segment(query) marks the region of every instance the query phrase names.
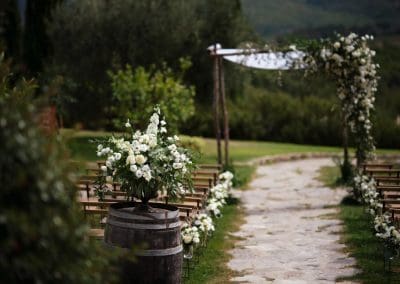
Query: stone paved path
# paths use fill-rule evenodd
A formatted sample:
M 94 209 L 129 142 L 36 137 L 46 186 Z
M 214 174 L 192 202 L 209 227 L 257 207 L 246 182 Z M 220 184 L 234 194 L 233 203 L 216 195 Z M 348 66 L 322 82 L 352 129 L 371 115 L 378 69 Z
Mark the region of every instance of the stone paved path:
M 358 272 L 353 267 L 356 261 L 343 252 L 345 246 L 339 243 L 341 227 L 341 222 L 334 217 L 337 211 L 335 207 L 347 193 L 344 189 L 332 189 L 324 187 L 319 181 L 315 180 L 319 167 L 327 165 L 333 165 L 332 159 L 309 159 L 297 161 L 280 163 L 272 165 L 260 166 L 257 171 L 257 177 L 251 182 L 249 190 L 237 192 L 245 209 L 245 223 L 235 235 L 243 238 L 230 253 L 234 256 L 228 264 L 231 269 L 239 272 L 239 276 L 230 280 L 235 283 L 335 283 L 335 279 L 342 276 L 349 276 Z

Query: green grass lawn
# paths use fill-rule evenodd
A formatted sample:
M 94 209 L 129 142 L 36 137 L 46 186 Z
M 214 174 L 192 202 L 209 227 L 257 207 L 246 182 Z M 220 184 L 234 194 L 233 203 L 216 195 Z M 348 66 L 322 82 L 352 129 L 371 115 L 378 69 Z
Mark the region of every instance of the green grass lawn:
M 242 141 L 232 140 L 230 143 L 230 157 L 233 162 L 242 162 L 265 156 L 292 153 L 320 152 L 337 153 L 342 152 L 340 147 L 319 146 L 311 145 L 303 145 L 287 143 L 268 142 L 262 141 Z M 98 139 L 111 134 L 110 132 L 94 131 L 75 131 L 68 129 L 64 129 L 60 132 L 67 142 L 68 147 L 70 150 L 72 158 L 77 160 L 92 161 L 97 159 L 96 152 L 96 143 L 90 143 L 90 140 Z M 199 138 L 203 141 L 201 150 L 202 154 L 200 158 L 200 162 L 205 163 L 215 163 L 217 159 L 216 148 L 216 144 L 214 139 L 204 138 Z M 400 150 L 379 150 L 378 153 L 395 153 L 400 154 Z
M 237 205 L 238 200 L 233 200 L 233 203 L 226 205 L 222 211 L 223 216 L 216 220 L 215 224 L 216 230 L 208 243 L 207 247 L 202 249 L 202 251 L 198 256 L 198 262 L 191 266 L 194 268 L 189 272 L 189 277 L 185 279 L 184 283 L 198 284 L 203 283 L 228 283 L 230 278 L 233 276 L 233 272 L 226 265 L 230 258 L 227 250 L 232 249 L 237 238 L 228 234 L 238 230 L 243 221 L 243 213 L 241 207 Z
M 343 221 L 344 227 L 342 240 L 346 245 L 348 254 L 356 259 L 358 268 L 360 269 L 360 273 L 352 277 L 342 279 L 338 279 L 358 282 L 375 284 L 382 283 L 400 283 L 400 273 L 389 273 L 384 271 L 383 260 L 383 243 L 375 236 L 371 218 L 362 205 L 357 204 L 349 198 L 346 198 L 339 207 L 340 211 L 338 217 Z M 319 171 L 319 175 L 318 180 L 322 181 L 326 186 L 333 187 L 338 186 L 338 181 L 340 177 L 340 171 L 338 167 L 322 167 Z M 393 263 L 395 267 L 399 267 L 398 260 Z
M 335 147 L 301 145 L 286 143 L 247 141 L 230 141 L 230 158 L 235 162 L 240 162 L 247 161 L 251 159 L 269 155 L 273 155 L 291 153 L 318 152 L 340 152 L 341 148 Z M 66 138 L 68 147 L 70 150 L 73 159 L 81 160 L 92 161 L 97 159 L 96 152 L 96 143 L 89 142 L 102 137 L 110 133 L 100 132 L 91 132 L 85 131 L 74 134 L 68 131 L 67 134 L 63 134 Z M 215 163 L 217 159 L 216 143 L 214 139 L 201 138 L 204 142 L 202 146 L 202 152 L 200 158 L 200 162 L 205 163 Z
M 351 256 L 356 257 L 358 268 L 362 270 L 360 273 L 352 277 L 344 279 L 358 282 L 375 284 L 380 283 L 400 283 L 400 273 L 389 272 L 385 272 L 383 264 L 383 244 L 374 234 L 371 217 L 365 211 L 364 207 L 359 205 L 342 204 L 340 207 L 340 218 L 344 223 L 344 231 L 343 240 L 345 243 Z M 392 264 L 399 269 L 399 262 L 398 259 Z
M 341 153 L 341 147 L 336 147 L 322 146 L 272 142 L 258 141 L 244 141 L 232 140 L 230 143 L 230 151 L 231 159 L 235 162 L 241 162 L 260 157 L 270 155 L 274 155 L 292 153 L 321 152 L 336 153 Z M 96 144 L 91 143 L 88 141 L 101 138 L 112 133 L 99 131 L 75 131 L 68 129 L 63 129 L 61 133 L 63 137 L 65 137 L 72 156 L 75 159 L 88 161 L 97 159 L 96 154 Z M 216 144 L 214 139 L 204 138 L 199 138 L 203 140 L 201 162 L 215 162 L 217 157 L 216 150 Z M 378 153 L 395 153 L 400 154 L 400 150 L 387 150 L 383 149 L 378 151 Z

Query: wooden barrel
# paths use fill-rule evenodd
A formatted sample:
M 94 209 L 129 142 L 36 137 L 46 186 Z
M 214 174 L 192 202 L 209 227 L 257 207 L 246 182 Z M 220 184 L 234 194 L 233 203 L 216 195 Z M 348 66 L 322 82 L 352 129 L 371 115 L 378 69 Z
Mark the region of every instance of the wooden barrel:
M 123 202 L 111 205 L 109 211 L 105 231 L 104 240 L 107 246 L 116 246 L 129 249 L 133 246 L 140 246 L 144 244 L 146 249 L 138 251 L 136 255 L 137 262 L 124 262 L 122 270 L 122 283 L 181 283 L 182 269 L 182 248 L 180 232 L 180 228 L 179 211 L 177 207 L 163 204 L 152 205 L 154 212 L 143 212 L 134 210 L 137 203 L 131 202 Z

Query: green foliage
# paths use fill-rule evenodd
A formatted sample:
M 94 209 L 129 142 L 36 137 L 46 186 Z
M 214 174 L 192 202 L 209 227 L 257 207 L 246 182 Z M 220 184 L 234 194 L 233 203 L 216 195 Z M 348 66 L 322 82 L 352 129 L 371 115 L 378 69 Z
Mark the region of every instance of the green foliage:
M 224 46 L 236 46 L 240 41 L 247 40 L 248 29 L 243 26 L 245 23 L 241 13 L 240 0 L 199 1 L 165 0 L 144 1 L 124 0 L 107 1 L 101 0 L 92 1 L 66 1 L 55 10 L 52 16 L 53 20 L 48 24 L 48 30 L 54 51 L 51 62 L 47 69 L 50 74 L 62 75 L 69 82 L 74 82 L 68 85 L 68 93 L 79 102 L 69 106 L 70 118 L 69 123 L 81 121 L 88 128 L 110 127 L 112 116 L 110 112 L 111 101 L 109 80 L 106 70 L 119 70 L 128 64 L 134 67 L 143 66 L 147 71 L 152 64 L 160 68 L 164 62 L 176 72 L 180 67 L 177 58 L 190 57 L 194 65 L 184 76 L 185 85 L 195 85 L 198 100 L 209 104 L 212 94 L 212 81 L 210 59 L 206 51 L 207 46 L 218 41 Z M 239 93 L 241 82 L 236 70 L 227 67 L 227 88 L 232 92 Z
M 19 13 L 18 12 L 17 1 L 11 0 L 0 1 L 0 44 L 5 44 L 4 49 L 6 49 L 9 56 L 11 56 L 19 60 L 21 55 L 20 52 L 21 43 L 20 41 L 21 29 Z
M 193 87 L 188 87 L 184 85 L 181 78 L 188 67 L 190 67 L 190 62 L 181 58 L 181 75 L 177 75 L 169 68 L 164 65 L 162 69 L 158 70 L 153 66 L 147 71 L 144 67 L 139 67 L 134 70 L 128 64 L 125 69 L 108 73 L 111 79 L 112 93 L 115 103 L 113 104 L 114 124 L 116 128 L 122 128 L 128 118 L 135 127 L 140 129 L 144 128 L 144 117 L 148 117 L 152 114 L 154 105 L 158 105 L 169 123 L 169 128 L 174 134 L 181 124 L 190 118 L 194 112 L 194 96 L 195 92 Z
M 203 138 L 197 137 L 185 136 L 180 138 L 180 145 L 184 148 L 190 149 L 196 153 L 202 153 L 202 151 L 205 147 L 205 142 Z
M 0 183 L 2 187 L 0 194 L 0 264 L 1 280 L 6 283 L 108 283 L 114 279 L 114 272 L 105 253 L 95 244 L 88 240 L 88 229 L 82 217 L 79 205 L 75 201 L 76 193 L 68 166 L 64 162 L 66 158 L 58 143 L 50 137 L 43 137 L 33 123 L 36 111 L 31 102 L 35 86 L 32 82 L 22 81 L 10 86 L 8 66 L 3 63 L 0 57 L 0 139 L 2 143 L 0 150 Z M 107 274 L 103 269 L 107 267 Z
M 335 99 L 326 99 L 310 96 L 303 98 L 292 97 L 282 92 L 278 93 L 267 91 L 249 86 L 245 90 L 245 95 L 235 101 L 231 107 L 231 112 L 236 114 L 231 118 L 231 133 L 232 137 L 248 137 L 252 139 L 265 140 L 287 141 L 302 144 L 312 144 L 341 145 L 339 112 L 335 108 Z
M 353 169 L 350 163 L 349 168 L 349 173 L 343 173 L 344 162 L 342 163 L 341 159 L 335 158 L 334 159 L 336 166 L 327 166 L 321 167 L 318 171 L 319 176 L 318 174 L 317 180 L 321 181 L 325 186 L 333 188 L 340 186 L 350 185 L 352 181 L 353 180 L 347 179 L 347 180 L 343 177 L 347 174 L 350 175 L 351 179 L 353 176 Z

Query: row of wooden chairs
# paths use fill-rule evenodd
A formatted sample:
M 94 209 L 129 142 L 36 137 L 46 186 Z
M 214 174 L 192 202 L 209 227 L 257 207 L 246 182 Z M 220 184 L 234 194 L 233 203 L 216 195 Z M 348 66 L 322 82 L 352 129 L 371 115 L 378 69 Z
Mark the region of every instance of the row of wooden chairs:
M 394 224 L 400 224 L 400 167 L 394 164 L 384 163 L 368 163 L 363 165 L 363 169 L 364 173 L 371 177 L 373 177 L 376 183 L 376 188 L 378 192 L 383 205 L 383 211 L 391 213 L 392 220 Z
M 76 188 L 78 191 L 78 200 L 82 206 L 85 217 L 91 222 L 92 229 L 90 231 L 90 236 L 98 239 L 102 239 L 104 234 L 104 228 L 109 206 L 114 203 L 127 200 L 127 196 L 125 192 L 120 190 L 120 185 L 117 181 L 106 185 L 108 189 L 100 201 L 94 193 L 94 183 L 100 171 L 100 167 L 105 163 L 102 161 L 98 161 L 96 166 L 86 167 L 86 173 L 80 176 L 76 183 Z M 205 164 L 201 164 L 198 169 L 194 171 L 192 175 L 194 191 L 185 195 L 183 199 L 178 201 L 172 201 L 165 196 L 161 196 L 156 199 L 150 201 L 150 205 L 159 203 L 163 203 L 175 206 L 179 209 L 181 222 L 189 222 L 205 207 L 210 188 L 217 184 L 219 174 L 222 169 L 222 165 Z

